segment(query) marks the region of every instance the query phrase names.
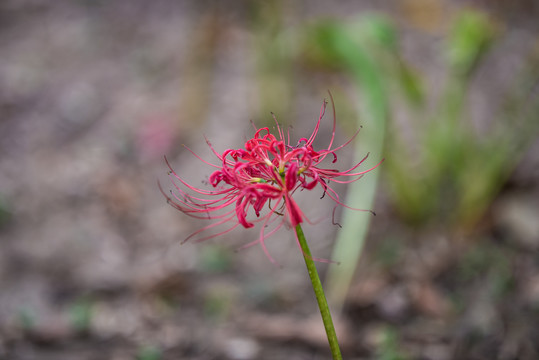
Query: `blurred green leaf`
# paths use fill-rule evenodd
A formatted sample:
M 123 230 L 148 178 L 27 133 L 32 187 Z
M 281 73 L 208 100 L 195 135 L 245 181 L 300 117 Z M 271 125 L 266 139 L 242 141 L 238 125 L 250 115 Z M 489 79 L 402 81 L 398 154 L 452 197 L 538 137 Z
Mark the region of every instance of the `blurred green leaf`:
M 69 317 L 72 325 L 76 330 L 81 331 L 88 331 L 90 328 L 93 316 L 93 305 L 91 301 L 87 299 L 80 299 L 71 305 L 69 309 Z
M 23 308 L 18 311 L 18 318 L 19 322 L 23 329 L 27 331 L 32 329 L 35 327 L 36 323 L 36 316 L 34 312 L 31 309 L 27 308 Z
M 535 71 L 525 77 L 525 81 L 515 81 L 515 88 L 509 93 L 514 97 L 505 112 L 498 112 L 493 127 L 479 136 L 472 124 L 468 109 L 469 88 L 471 77 L 494 39 L 495 28 L 486 15 L 473 11 L 467 11 L 457 16 L 450 36 L 446 44 L 451 69 L 445 86 L 439 99 L 431 99 L 438 104 L 433 112 L 415 113 L 420 117 L 429 120 L 414 128 L 414 146 L 397 131 L 389 132 L 387 169 L 389 175 L 388 179 L 396 207 L 405 219 L 418 226 L 433 222 L 446 226 L 469 227 L 477 222 L 501 188 L 520 157 L 537 134 L 539 123 L 536 108 L 539 108 L 539 98 L 532 90 L 539 77 Z M 537 69 L 537 60 L 532 57 L 529 68 Z
M 492 43 L 495 35 L 495 28 L 492 22 L 487 15 L 481 12 L 469 10 L 460 14 L 455 21 L 448 42 L 448 59 L 450 67 L 457 73 L 464 75 L 468 75 L 470 73 Z
M 419 74 L 402 61 L 399 61 L 398 66 L 398 78 L 400 87 L 406 98 L 412 105 L 417 106 L 423 105 L 425 101 L 425 91 L 423 83 L 421 78 Z
M 7 225 L 12 218 L 12 214 L 11 207 L 6 197 L 1 193 L 0 194 L 0 228 L 1 228 Z
M 338 69 L 349 75 L 361 95 L 361 100 L 355 103 L 362 116 L 358 117 L 356 128 L 362 127 L 361 141 L 355 148 L 354 158 L 359 162 L 368 152 L 371 156 L 364 167 L 374 166 L 381 158 L 389 107 L 388 91 L 385 85 L 388 69 L 393 65 L 396 46 L 396 32 L 389 21 L 379 15 L 369 15 L 347 23 L 332 21 L 319 22 L 308 28 L 305 53 L 319 64 L 328 64 L 333 69 Z M 327 278 L 328 286 L 327 295 L 330 302 L 336 308 L 341 309 L 361 254 L 370 219 L 368 214 L 344 210 L 341 223 L 343 229 L 339 232 L 332 258 L 342 262 L 340 267 L 330 267 Z M 349 185 L 346 203 L 359 208 L 372 209 L 379 171 L 373 171 L 360 182 Z
M 375 46 L 379 46 L 385 50 L 391 52 L 396 52 L 398 43 L 397 38 L 397 32 L 392 22 L 385 16 L 378 14 L 369 14 L 351 22 L 346 27 L 346 31 L 350 37 L 358 41 L 358 45 L 363 42 L 369 42 Z
M 316 23 L 306 27 L 303 31 L 301 42 L 302 48 L 300 52 L 306 62 L 311 65 L 337 71 L 338 70 L 344 70 L 344 65 L 340 54 L 335 49 L 333 43 L 333 39 L 337 30 L 335 29 L 336 25 L 334 21 L 330 20 L 326 20 L 317 22 Z
M 406 360 L 410 358 L 400 349 L 400 347 L 398 336 L 396 330 L 390 327 L 382 328 L 380 343 L 376 351 L 376 360 Z
M 158 347 L 154 346 L 143 346 L 141 347 L 140 347 L 136 356 L 136 360 L 160 360 L 162 357 L 162 352 Z

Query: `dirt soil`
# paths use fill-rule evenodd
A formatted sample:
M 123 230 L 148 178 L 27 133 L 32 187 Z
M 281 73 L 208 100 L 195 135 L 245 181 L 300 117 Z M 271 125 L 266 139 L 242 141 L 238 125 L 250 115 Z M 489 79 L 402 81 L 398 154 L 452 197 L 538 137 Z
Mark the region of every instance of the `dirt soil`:
M 314 297 L 293 236 L 285 229 L 267 243 L 279 266 L 272 265 L 259 247 L 233 251 L 257 236 L 256 231 L 234 232 L 204 243 L 179 244 L 187 235 L 203 226 L 169 207 L 157 186 L 157 179 L 169 189 L 164 153 L 188 181 L 202 185 L 211 171 L 180 145 L 185 144 L 206 159 L 212 159 L 204 135 L 220 152 L 230 146 L 240 146 L 252 130 L 249 120 L 266 121 L 256 117 L 258 96 L 252 15 L 253 2 L 171 1 L 87 1 L 3 0 L 0 4 L 0 360 L 175 359 L 326 359 L 330 357 Z M 465 233 L 434 227 L 415 229 L 404 224 L 394 212 L 382 184 L 365 253 L 343 311 L 335 320 L 346 359 L 502 360 L 539 359 L 539 162 L 536 142 L 478 226 Z M 435 76 L 438 70 L 428 58 L 444 27 L 400 11 L 423 3 L 441 7 L 441 0 L 367 2 L 339 1 L 333 6 L 324 1 L 297 2 L 284 17 L 284 27 L 323 16 L 343 17 L 370 9 L 390 13 L 402 29 L 405 55 Z M 500 61 L 491 62 L 475 86 L 486 94 L 497 90 L 481 79 L 497 79 L 501 84 L 509 74 L 496 71 L 517 62 L 524 47 L 537 37 L 536 23 L 538 8 L 532 0 L 486 4 L 509 32 L 498 53 Z M 293 123 L 296 132 L 311 129 L 328 86 L 348 89 L 342 79 L 301 73 L 302 85 L 294 88 Z M 329 257 L 336 227 L 327 221 L 306 230 L 316 256 Z M 331 213 L 331 202 L 316 197 L 305 205 L 316 216 Z M 484 98 L 478 97 L 477 113 L 488 118 Z M 322 136 L 328 138 L 329 123 L 323 125 Z M 320 264 L 322 275 L 332 264 Z M 338 141 L 347 141 L 341 130 Z M 458 1 L 464 5 L 485 3 Z

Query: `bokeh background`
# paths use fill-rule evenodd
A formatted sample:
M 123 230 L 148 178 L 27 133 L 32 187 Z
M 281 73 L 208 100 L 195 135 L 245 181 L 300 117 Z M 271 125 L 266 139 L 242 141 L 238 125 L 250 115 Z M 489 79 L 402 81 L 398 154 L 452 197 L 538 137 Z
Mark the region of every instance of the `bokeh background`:
M 272 111 L 294 140 L 310 134 L 328 90 L 333 93 L 337 114 L 337 145 L 345 142 L 361 127 L 357 140 L 339 152 L 339 166 L 346 169 L 370 152 L 365 168 L 385 158 L 381 167 L 351 186 L 336 188 L 347 204 L 377 212 L 336 212 L 343 229 L 331 224 L 332 203 L 317 189 L 298 198 L 308 216 L 320 222 L 304 227 L 314 255 L 342 262 L 338 265 L 320 264 L 346 359 L 539 359 L 539 86 L 539 2 L 531 0 L 258 1 L 83 1 L 5 0 L 0 3 L 0 359 L 203 359 L 327 359 L 330 353 L 300 252 L 290 232 L 285 229 L 268 240 L 268 247 L 280 266 L 273 265 L 258 246 L 236 252 L 238 247 L 256 238 L 256 231 L 237 231 L 203 243 L 178 244 L 189 234 L 203 226 L 168 206 L 156 183 L 172 189 L 162 155 L 166 155 L 177 172 L 193 184 L 203 186 L 211 170 L 182 147 L 183 143 L 207 160 L 213 159 L 203 136 L 219 151 L 240 146 L 252 135 L 252 125 L 273 127 Z M 326 146 L 331 135 L 331 114 L 324 119 L 317 146 Z

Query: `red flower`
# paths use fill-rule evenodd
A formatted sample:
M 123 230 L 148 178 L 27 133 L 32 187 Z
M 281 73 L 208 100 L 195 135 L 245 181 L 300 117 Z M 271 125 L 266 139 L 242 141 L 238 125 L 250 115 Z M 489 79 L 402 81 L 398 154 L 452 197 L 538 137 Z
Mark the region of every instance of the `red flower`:
M 362 171 L 356 170 L 368 156 L 351 168 L 345 171 L 318 167 L 329 154 L 333 158 L 332 162 L 337 163 L 336 151 L 349 144 L 355 137 L 359 131 L 346 143 L 332 150 L 335 133 L 336 120 L 334 115 L 332 136 L 327 149 L 315 151 L 312 145 L 318 133 L 327 103 L 324 101 L 317 124 L 309 138 L 301 138 L 295 146 L 290 145 L 289 133 L 286 137 L 284 132 L 277 122 L 278 138 L 269 132 L 269 128 L 257 129 L 253 138 L 247 141 L 243 149 L 228 149 L 220 155 L 206 139 L 207 144 L 220 161 L 219 165 L 212 164 L 202 159 L 189 149 L 196 157 L 208 165 L 217 168 L 208 178 L 213 189 L 207 190 L 194 187 L 183 180 L 172 168 L 165 157 L 176 192 L 169 196 L 160 188 L 162 192 L 172 206 L 186 214 L 198 219 L 216 219 L 216 222 L 196 231 L 187 237 L 184 242 L 205 231 L 220 225 L 229 224 L 227 228 L 217 233 L 200 238 L 196 241 L 201 241 L 227 233 L 241 225 L 245 228 L 251 228 L 257 223 L 262 223 L 258 239 L 242 247 L 243 248 L 259 243 L 268 257 L 274 263 L 264 243 L 265 239 L 279 229 L 287 221 L 293 227 L 307 219 L 292 196 L 299 189 L 313 190 L 318 184 L 323 189 L 323 196 L 327 194 L 336 204 L 335 208 L 339 205 L 352 209 L 341 202 L 338 195 L 330 186 L 331 182 L 346 183 L 357 181 L 365 174 L 378 166 Z M 279 223 L 269 232 L 265 233 L 266 227 L 276 221 Z M 251 220 L 247 219 L 249 213 L 255 213 L 256 219 Z

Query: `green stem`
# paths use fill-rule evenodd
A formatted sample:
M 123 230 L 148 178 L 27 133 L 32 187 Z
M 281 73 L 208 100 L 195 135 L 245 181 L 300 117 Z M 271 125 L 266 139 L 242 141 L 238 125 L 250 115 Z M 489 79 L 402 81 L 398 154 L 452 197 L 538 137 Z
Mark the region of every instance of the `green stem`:
M 296 225 L 296 234 L 303 253 L 304 258 L 312 284 L 313 288 L 319 307 L 327 336 L 331 351 L 334 360 L 338 359 L 342 360 L 342 356 L 340 350 L 335 330 L 329 308 L 324 292 L 318 273 L 309 248 L 300 224 Z

